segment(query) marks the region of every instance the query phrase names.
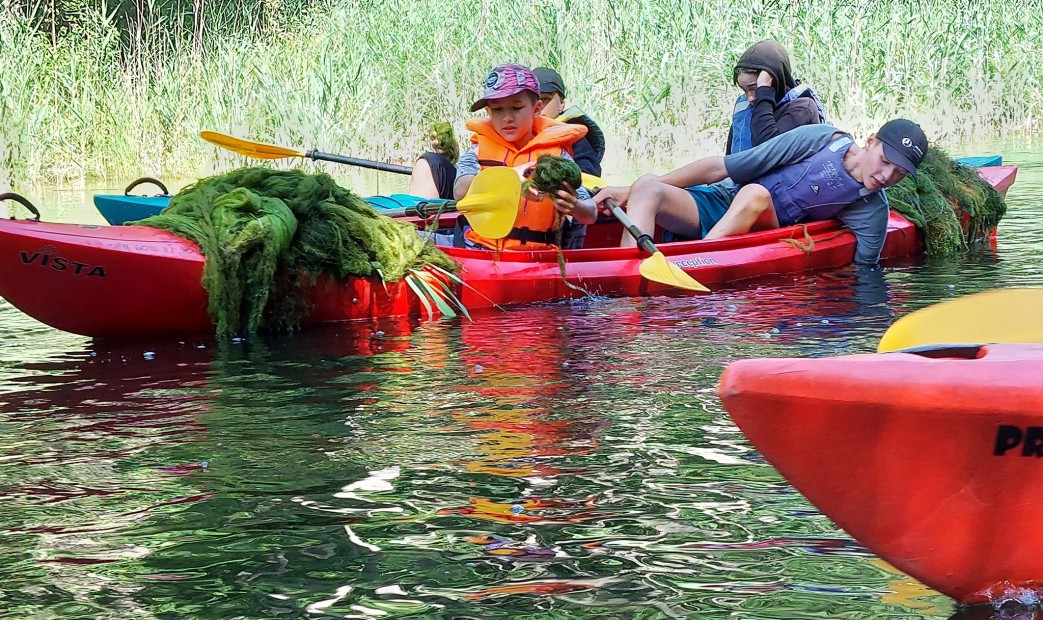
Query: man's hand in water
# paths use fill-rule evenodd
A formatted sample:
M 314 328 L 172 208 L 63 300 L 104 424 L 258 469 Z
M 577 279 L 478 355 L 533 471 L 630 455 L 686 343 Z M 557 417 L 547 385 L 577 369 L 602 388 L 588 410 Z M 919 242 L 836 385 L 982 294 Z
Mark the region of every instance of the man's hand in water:
M 771 74 L 767 71 L 761 70 L 758 76 L 756 83 L 757 87 L 766 86 L 773 87 L 774 80 Z

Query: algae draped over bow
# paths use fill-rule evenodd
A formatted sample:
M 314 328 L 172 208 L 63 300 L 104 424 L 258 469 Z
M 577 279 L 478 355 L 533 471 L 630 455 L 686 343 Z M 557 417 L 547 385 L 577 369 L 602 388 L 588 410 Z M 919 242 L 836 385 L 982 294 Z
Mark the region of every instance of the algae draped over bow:
M 924 250 L 926 255 L 949 256 L 965 251 L 969 245 L 982 239 L 992 231 L 1006 212 L 1006 203 L 997 191 L 972 168 L 958 164 L 939 148 L 931 147 L 918 169 L 917 178 L 908 176 L 895 186 L 886 190 L 890 206 L 924 231 Z
M 202 179 L 178 193 L 161 214 L 135 223 L 167 230 L 197 243 L 207 258 L 201 283 L 209 294 L 209 311 L 220 335 L 255 331 L 262 327 L 279 328 L 296 326 L 306 309 L 296 291 L 300 285 L 313 282 L 320 274 L 342 279 L 351 276 L 378 276 L 387 281 L 398 281 L 411 269 L 433 264 L 453 272 L 457 268 L 451 259 L 417 234 L 415 226 L 380 215 L 358 195 L 337 185 L 329 175 L 254 167 Z

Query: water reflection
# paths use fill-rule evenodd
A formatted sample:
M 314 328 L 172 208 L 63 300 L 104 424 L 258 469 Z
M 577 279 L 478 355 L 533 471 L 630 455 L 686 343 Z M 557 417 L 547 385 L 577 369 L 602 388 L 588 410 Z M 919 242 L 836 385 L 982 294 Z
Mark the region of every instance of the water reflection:
M 657 617 L 777 612 L 779 618 L 820 608 L 822 594 L 848 597 L 855 609 L 910 606 L 881 600 L 894 574 L 864 563 L 868 554 L 834 530 L 752 453 L 713 398 L 713 385 L 723 363 L 741 355 L 829 351 L 851 335 L 827 328 L 846 321 L 871 334 L 857 318 L 880 310 L 880 274 L 867 276 L 864 296 L 856 295 L 859 274 L 842 272 L 825 277 L 802 276 L 781 284 L 760 283 L 718 299 L 593 300 L 492 314 L 470 322 L 357 326 L 220 347 L 206 342 L 107 346 L 43 355 L 40 362 L 13 365 L 6 386 L 19 441 L 66 442 L 59 454 L 8 444 L 30 460 L 8 470 L 11 506 L 56 532 L 37 531 L 22 523 L 4 523 L 10 553 L 22 553 L 10 576 L 17 592 L 53 583 L 51 593 L 25 598 L 13 609 L 60 608 L 72 599 L 160 613 L 172 604 L 184 615 L 361 614 L 360 609 L 449 616 L 514 617 L 519 609 L 571 608 L 609 617 L 622 605 Z M 31 482 L 46 475 L 65 476 L 61 502 L 51 503 L 56 485 Z M 83 474 L 55 473 L 71 458 L 85 463 Z M 77 548 L 84 534 L 94 542 Z M 56 379 L 41 390 L 44 375 Z
M 983 248 L 960 261 L 892 262 L 880 270 L 849 269 L 733 283 L 701 298 L 591 299 L 478 315 L 473 322 L 374 322 L 221 345 L 202 338 L 113 344 L 55 332 L 0 302 L 0 461 L 0 573 L 6 614 L 18 617 L 306 617 L 448 617 L 949 618 L 954 604 L 872 557 L 807 503 L 748 444 L 716 401 L 715 386 L 723 365 L 742 357 L 869 352 L 896 316 L 949 297 L 1000 286 L 1042 284 L 1040 205 L 1043 170 L 1022 169 L 996 249 Z M 968 609 L 954 618 L 996 617 L 992 610 Z
M 966 608 L 951 616 L 949 620 L 1043 620 L 1043 611 L 1038 608 L 1021 608 L 1017 606 L 1012 606 L 996 609 L 988 605 L 979 605 Z

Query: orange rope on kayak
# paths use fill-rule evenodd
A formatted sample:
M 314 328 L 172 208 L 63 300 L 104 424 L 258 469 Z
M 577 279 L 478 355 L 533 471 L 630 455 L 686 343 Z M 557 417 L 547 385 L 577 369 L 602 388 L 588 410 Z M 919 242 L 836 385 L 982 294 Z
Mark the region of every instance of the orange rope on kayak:
M 803 234 L 805 238 L 804 242 L 797 239 L 791 238 L 780 239 L 780 242 L 787 243 L 802 251 L 806 254 L 810 254 L 814 248 L 816 243 L 815 239 L 810 234 L 806 224 L 801 224 Z M 832 240 L 844 234 L 847 231 L 840 231 L 825 239 L 820 241 L 824 242 Z
M 794 247 L 808 254 L 813 250 L 815 243 L 814 239 L 810 235 L 806 224 L 801 224 L 802 229 L 806 242 L 802 242 L 793 238 L 780 239 L 781 242 L 790 244 Z

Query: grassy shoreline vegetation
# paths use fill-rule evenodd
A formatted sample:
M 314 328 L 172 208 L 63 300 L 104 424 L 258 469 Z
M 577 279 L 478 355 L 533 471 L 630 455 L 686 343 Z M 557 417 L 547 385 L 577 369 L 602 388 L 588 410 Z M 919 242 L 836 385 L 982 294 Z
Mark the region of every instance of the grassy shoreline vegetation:
M 1043 1 L 1000 0 L 990 3 L 884 0 L 819 1 L 639 0 L 623 3 L 606 0 L 508 2 L 460 0 L 256 0 L 256 6 L 219 5 L 213 0 L 137 0 L 116 11 L 86 0 L 28 3 L 8 0 L 0 11 L 0 184 L 77 183 L 93 179 L 129 180 L 144 175 L 186 179 L 246 163 L 200 140 L 197 133 L 205 128 L 251 139 L 411 164 L 431 121 L 449 120 L 462 138 L 467 111 L 489 66 L 508 61 L 557 66 L 571 89 L 569 102 L 588 111 L 609 134 L 606 170 L 661 170 L 699 156 L 722 152 L 730 109 L 738 92 L 729 71 L 736 57 L 756 39 L 773 36 L 790 50 L 796 75 L 814 87 L 826 103 L 834 123 L 863 136 L 894 114 L 915 118 L 941 144 L 977 137 L 1039 131 L 1043 120 Z

